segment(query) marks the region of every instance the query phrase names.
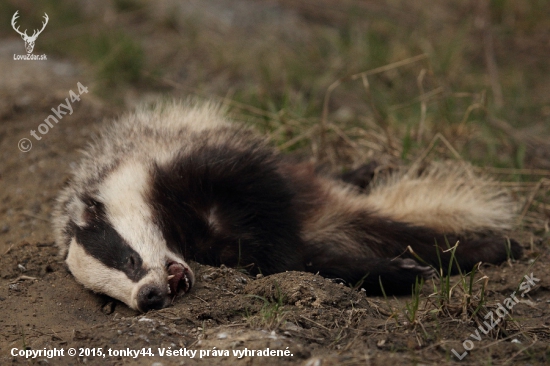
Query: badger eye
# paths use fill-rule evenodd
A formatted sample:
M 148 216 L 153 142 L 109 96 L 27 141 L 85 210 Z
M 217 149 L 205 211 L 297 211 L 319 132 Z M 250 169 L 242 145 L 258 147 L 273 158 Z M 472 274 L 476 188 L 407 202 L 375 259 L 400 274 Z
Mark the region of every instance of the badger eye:
M 83 200 L 83 201 L 86 206 L 86 211 L 95 215 L 99 214 L 102 210 L 104 205 L 100 202 L 90 197 L 87 198 Z
M 130 255 L 127 260 L 127 264 L 129 268 L 134 269 L 136 268 L 137 261 L 133 255 Z
M 101 204 L 97 201 L 93 199 L 87 199 L 85 203 L 87 207 L 88 210 L 92 210 L 96 211 L 99 206 Z
M 84 221 L 89 224 L 97 220 L 102 216 L 103 212 L 103 204 L 100 202 L 90 197 L 86 197 L 81 200 L 85 206 L 83 217 Z

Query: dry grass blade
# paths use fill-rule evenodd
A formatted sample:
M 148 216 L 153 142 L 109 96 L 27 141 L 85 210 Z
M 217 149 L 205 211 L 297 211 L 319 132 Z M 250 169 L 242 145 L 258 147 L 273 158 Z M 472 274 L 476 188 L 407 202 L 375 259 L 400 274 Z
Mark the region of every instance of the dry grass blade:
M 518 218 L 518 224 L 522 222 L 524 218 L 532 204 L 537 194 L 541 189 L 544 186 L 549 185 L 550 187 L 550 179 L 543 178 L 537 183 L 526 200 L 524 204 L 521 212 Z
M 535 338 L 531 344 L 523 348 L 510 357 L 504 364 L 509 364 L 518 356 L 522 353 L 533 346 L 537 343 L 538 339 L 535 334 Z
M 550 170 L 542 169 L 522 169 L 508 168 L 486 167 L 481 168 L 474 168 L 477 170 L 481 170 L 492 173 L 497 174 L 523 175 L 549 176 L 550 176 Z
M 330 329 L 317 322 L 314 321 L 302 315 L 300 315 L 300 319 L 301 318 L 310 322 L 314 324 L 319 327 L 328 331 L 330 331 Z
M 420 96 L 421 110 L 421 114 L 418 128 L 417 137 L 417 142 L 422 142 L 422 137 L 423 137 L 425 121 L 426 119 L 427 105 L 425 93 L 423 83 L 427 70 L 423 68 L 417 78 L 417 83 L 421 94 Z
M 441 133 L 437 133 L 432 139 L 430 143 L 427 148 L 423 151 L 411 165 L 408 172 L 411 172 L 417 170 L 421 164 L 426 158 L 435 146 L 438 141 L 442 141 L 448 149 L 453 155 L 456 158 L 463 163 L 465 163 L 464 160 L 458 152 L 452 145 Z
M 298 135 L 284 143 L 280 145 L 279 144 L 279 149 L 284 150 L 285 150 L 291 147 L 297 143 L 305 139 L 309 138 L 313 135 L 314 135 L 318 128 L 318 126 L 317 125 L 310 128 L 303 133 Z
M 354 80 L 361 78 L 365 82 L 367 76 L 368 76 L 384 72 L 426 59 L 429 57 L 425 54 L 419 55 L 376 68 L 363 72 L 343 77 L 333 82 L 326 90 L 323 102 L 322 115 L 320 123 L 320 140 L 319 153 L 325 151 L 326 141 L 326 131 L 328 124 L 329 102 L 333 91 L 344 82 Z M 317 157 L 320 161 L 320 156 Z
M 388 111 L 396 111 L 416 104 L 424 100 L 426 103 L 433 100 L 437 97 L 441 96 L 445 90 L 443 87 L 438 87 L 434 89 L 424 93 L 423 95 L 415 97 L 407 102 L 393 105 L 388 108 Z

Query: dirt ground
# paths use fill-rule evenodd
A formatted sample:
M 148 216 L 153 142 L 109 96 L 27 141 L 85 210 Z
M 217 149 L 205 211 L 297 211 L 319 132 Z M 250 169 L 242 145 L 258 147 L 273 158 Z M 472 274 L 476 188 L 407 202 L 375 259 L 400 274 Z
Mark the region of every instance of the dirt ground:
M 78 149 L 85 145 L 99 128 L 124 110 L 120 105 L 114 106 L 90 93 L 80 95 L 80 101 L 73 103 L 75 113 L 66 115 L 38 140 L 30 135 L 58 105 L 68 98 L 70 89 L 77 92 L 79 82 L 86 86 L 88 75 L 78 61 L 52 58 L 44 62 L 14 62 L 11 55 L 23 52 L 21 39 L 11 38 L 0 41 L 0 206 L 0 364 L 101 365 L 187 365 L 202 364 L 225 365 L 386 365 L 391 363 L 412 364 L 547 364 L 550 360 L 550 279 L 548 237 L 541 239 L 543 232 L 518 231 L 513 234 L 525 247 L 525 258 L 495 266 L 484 266 L 477 275 L 470 306 L 466 303 L 466 294 L 460 290 L 460 275 L 451 279 L 457 285 L 449 301 L 444 302 L 439 280 L 425 284 L 419 295 L 418 311 L 411 311 L 414 301 L 410 296 L 400 298 L 366 297 L 365 293 L 311 274 L 290 272 L 256 279 L 231 268 L 216 268 L 194 264 L 198 280 L 195 289 L 165 309 L 140 315 L 117 301 L 92 293 L 76 283 L 57 256 L 50 224 L 50 215 L 57 192 L 67 178 L 69 169 L 78 159 Z M 527 275 L 535 285 L 487 335 L 476 330 L 484 327 L 482 316 L 471 316 L 484 282 L 483 275 L 487 276 L 483 311 L 498 310 L 498 304 L 513 295 Z M 24 350 L 52 350 L 64 350 L 63 356 L 28 358 L 12 354 Z M 18 145 L 23 137 L 32 141 L 32 150 L 21 152 Z M 133 107 L 136 92 L 129 92 L 126 107 Z M 122 355 L 127 349 L 143 351 L 136 357 Z M 169 356 L 167 352 L 181 349 L 189 353 Z M 463 355 L 466 346 L 471 349 L 460 362 L 456 354 Z M 76 357 L 66 354 L 71 348 L 77 351 Z M 261 351 L 260 356 L 242 351 Z M 280 355 L 269 355 L 276 350 Z

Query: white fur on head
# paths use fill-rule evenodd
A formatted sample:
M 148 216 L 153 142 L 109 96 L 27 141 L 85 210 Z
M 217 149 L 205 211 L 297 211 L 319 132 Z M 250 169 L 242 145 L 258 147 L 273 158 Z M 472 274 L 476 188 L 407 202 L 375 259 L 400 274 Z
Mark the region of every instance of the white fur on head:
M 105 205 L 107 220 L 130 246 L 141 255 L 144 267 L 153 268 L 163 263 L 166 250 L 166 243 L 159 228 L 154 223 L 150 206 L 145 201 L 152 180 L 147 167 L 141 162 L 131 160 L 125 162 L 110 174 L 98 187 L 98 198 Z

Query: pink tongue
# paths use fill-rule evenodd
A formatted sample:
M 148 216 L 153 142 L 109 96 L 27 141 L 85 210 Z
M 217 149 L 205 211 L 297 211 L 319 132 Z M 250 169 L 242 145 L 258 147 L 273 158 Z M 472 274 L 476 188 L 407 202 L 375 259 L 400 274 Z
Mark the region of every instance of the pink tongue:
M 186 277 L 185 272 L 186 272 L 185 268 L 181 263 L 173 262 L 169 264 L 167 271 L 169 276 L 175 276 L 167 281 L 169 285 L 171 294 L 174 296 L 178 293 L 179 290 L 187 291 L 189 288 L 189 283 Z

